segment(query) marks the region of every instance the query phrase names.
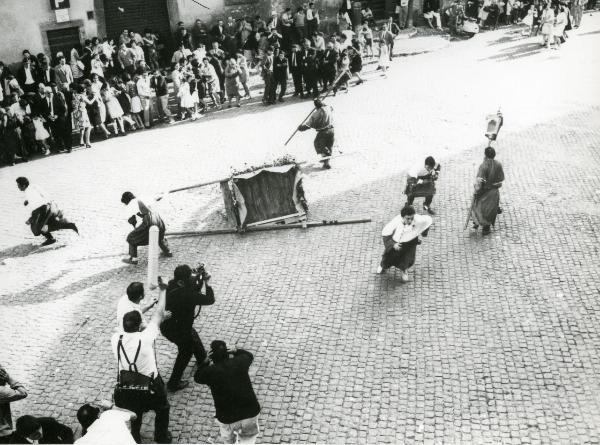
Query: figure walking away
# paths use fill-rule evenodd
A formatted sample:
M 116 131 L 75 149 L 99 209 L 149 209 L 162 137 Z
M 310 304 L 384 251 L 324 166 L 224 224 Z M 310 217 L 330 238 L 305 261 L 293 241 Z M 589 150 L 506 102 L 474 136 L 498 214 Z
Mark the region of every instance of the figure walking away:
M 505 179 L 502 164 L 495 160 L 496 153 L 493 147 L 487 147 L 485 150 L 485 157 L 483 162 L 479 167 L 476 180 L 474 187 L 475 191 L 470 215 L 473 220 L 473 228 L 477 230 L 481 224 L 483 228 L 483 235 L 490 234 L 490 227 L 495 224 L 496 218 L 500 212 L 499 203 L 500 198 L 499 189 Z

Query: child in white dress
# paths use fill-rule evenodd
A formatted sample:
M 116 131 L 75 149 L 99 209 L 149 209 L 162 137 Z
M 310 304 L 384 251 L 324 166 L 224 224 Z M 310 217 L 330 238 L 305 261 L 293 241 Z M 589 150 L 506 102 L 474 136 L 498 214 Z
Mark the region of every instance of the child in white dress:
M 49 151 L 50 148 L 48 142 L 50 135 L 46 129 L 45 130 L 44 123 L 45 121 L 39 114 L 35 113 L 32 116 L 32 121 L 34 125 L 35 129 L 35 138 L 36 142 L 43 150 L 45 152 Z
M 181 81 L 178 96 L 180 100 L 181 114 L 181 120 L 185 119 L 187 113 L 192 117 L 194 116 L 194 109 L 195 105 L 194 100 L 190 92 L 190 86 L 188 81 L 191 77 L 186 78 L 182 78 Z
M 387 70 L 390 64 L 389 57 L 389 51 L 387 46 L 384 41 L 379 41 L 379 50 L 378 67 L 383 70 L 382 76 L 387 78 Z

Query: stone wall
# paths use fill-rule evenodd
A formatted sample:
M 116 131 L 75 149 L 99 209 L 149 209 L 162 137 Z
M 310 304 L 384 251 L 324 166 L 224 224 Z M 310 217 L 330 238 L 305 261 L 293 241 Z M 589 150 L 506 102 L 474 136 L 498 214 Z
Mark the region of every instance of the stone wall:
M 71 0 L 71 6 L 68 10 L 70 21 L 62 23 L 57 23 L 55 13 L 51 9 L 49 0 L 1 0 L 0 27 L 2 38 L 0 46 L 0 59 L 9 66 L 21 60 L 23 49 L 29 49 L 34 55 L 40 52 L 49 53 L 49 47 L 46 32 L 50 30 L 73 27 L 78 27 L 82 41 L 87 36 L 95 36 L 97 33 L 93 0 Z M 94 16 L 91 20 L 87 18 L 87 11 L 93 12 Z

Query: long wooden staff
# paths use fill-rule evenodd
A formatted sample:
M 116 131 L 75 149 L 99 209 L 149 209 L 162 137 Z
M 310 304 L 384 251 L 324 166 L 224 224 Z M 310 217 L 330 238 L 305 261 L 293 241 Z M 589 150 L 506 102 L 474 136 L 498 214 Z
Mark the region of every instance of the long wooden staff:
M 319 99 L 323 100 L 327 97 L 328 97 L 331 92 L 338 82 L 342 77 L 344 75 L 345 75 L 347 70 L 343 70 L 340 74 L 329 87 L 326 93 L 323 97 L 319 97 Z M 299 130 L 299 127 L 305 123 L 316 109 L 316 107 L 315 106 L 310 112 L 295 130 L 287 140 L 284 144 L 285 147 L 291 140 Z
M 464 230 L 468 229 L 467 228 L 475 205 L 476 197 L 475 193 L 474 192 L 472 199 L 471 204 L 467 217 L 463 231 Z

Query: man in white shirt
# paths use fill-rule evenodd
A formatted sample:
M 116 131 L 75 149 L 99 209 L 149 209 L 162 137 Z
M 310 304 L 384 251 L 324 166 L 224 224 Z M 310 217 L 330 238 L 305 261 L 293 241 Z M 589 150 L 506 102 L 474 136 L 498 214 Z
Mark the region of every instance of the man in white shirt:
M 124 445 L 135 445 L 136 443 L 131 433 L 128 425 L 137 417 L 133 412 L 115 407 L 111 403 L 107 403 L 98 407 L 87 404 L 81 406 L 77 413 L 77 418 L 82 427 L 82 435 L 79 439 L 75 441 L 75 444 L 88 444 L 93 445 L 101 443 L 106 443 Z
M 123 318 L 126 313 L 133 311 L 138 311 L 142 316 L 141 330 L 145 329 L 147 325 L 146 321 L 143 316 L 146 312 L 157 304 L 158 299 L 154 299 L 149 303 L 145 305 L 141 304 L 145 297 L 143 284 L 140 282 L 132 282 L 127 288 L 126 294 L 120 298 L 117 307 L 117 326 L 119 331 L 123 331 Z
M 185 44 L 181 44 L 178 49 L 179 50 L 175 51 L 171 60 L 171 63 L 178 63 L 182 58 L 187 60 L 187 57 L 192 54 L 191 50 L 190 50 L 183 45 Z
M 42 247 L 56 243 L 56 239 L 52 236 L 51 232 L 66 229 L 70 229 L 78 233 L 78 229 L 76 225 L 68 221 L 54 203 L 49 200 L 38 188 L 31 186 L 28 179 L 24 177 L 19 177 L 16 181 L 19 189 L 25 193 L 25 198 L 24 205 L 31 209 L 31 216 L 27 222 L 30 225 L 32 233 L 36 236 L 42 235 L 47 239 L 42 243 Z
M 171 434 L 168 430 L 170 407 L 167 397 L 165 385 L 159 372 L 157 366 L 154 344 L 159 332 L 159 325 L 171 315 L 165 308 L 165 294 L 166 286 L 159 277 L 160 292 L 157 307 L 145 330 L 141 330 L 142 320 L 141 313 L 136 310 L 126 313 L 123 318 L 123 332 L 115 333 L 111 340 L 112 350 L 117 361 L 119 372 L 135 368 L 137 372 L 152 379 L 151 385 L 153 392 L 145 407 L 133 409 L 137 417 L 131 424 L 132 434 L 137 443 L 141 443 L 140 431 L 144 412 L 155 411 L 155 417 L 154 438 L 157 443 L 171 443 Z M 122 408 L 128 409 L 127 400 L 116 400 L 114 404 Z
M 400 215 L 396 216 L 391 222 L 386 225 L 382 231 L 383 241 L 385 248 L 377 273 L 380 274 L 387 269 L 393 266 L 399 269 L 401 273 L 401 281 L 404 282 L 408 281 L 408 275 L 407 270 L 414 264 L 416 256 L 416 246 L 421 243 L 418 236 L 427 236 L 429 228 L 432 223 L 432 218 L 427 215 L 416 215 L 414 207 L 407 205 L 401 211 Z
M 150 79 L 148 75 L 148 71 L 144 70 L 136 85 L 140 99 L 144 115 L 144 124 L 146 128 L 150 128 L 151 121 L 150 114 L 151 97 L 152 91 L 150 84 Z

